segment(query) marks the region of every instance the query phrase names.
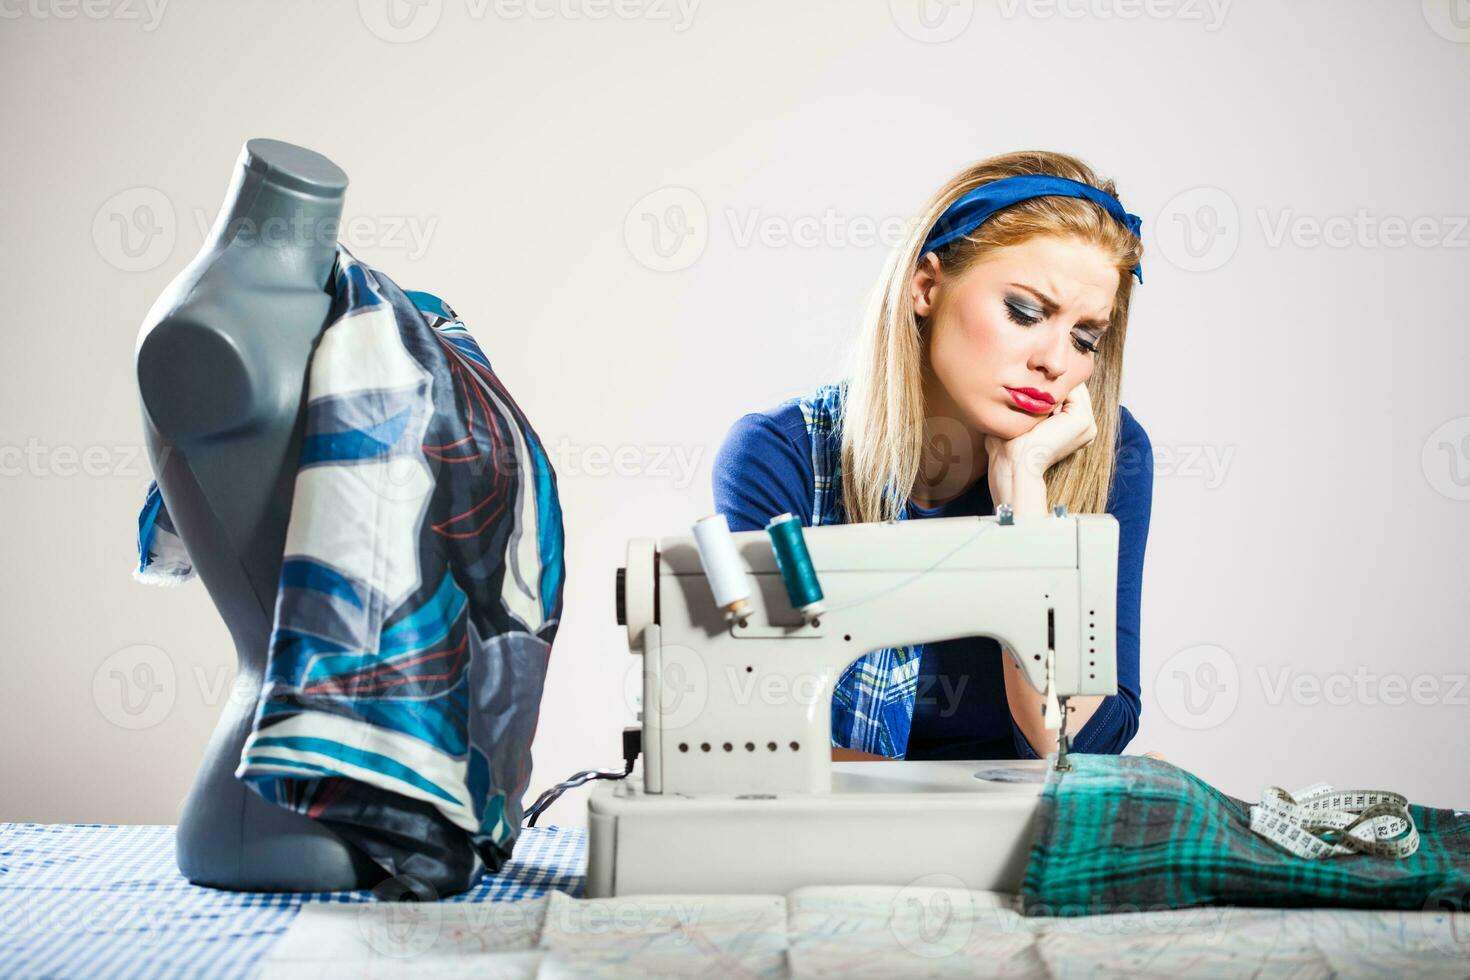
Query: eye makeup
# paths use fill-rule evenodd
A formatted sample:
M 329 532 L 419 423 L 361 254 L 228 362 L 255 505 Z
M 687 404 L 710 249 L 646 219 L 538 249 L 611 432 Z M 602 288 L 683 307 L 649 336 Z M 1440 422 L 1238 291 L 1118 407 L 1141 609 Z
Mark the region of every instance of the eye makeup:
M 1031 327 L 1044 318 L 1044 311 L 1031 306 L 1024 301 L 1014 297 L 1007 297 L 1004 302 L 1008 315 L 1012 321 L 1024 327 Z M 1094 355 L 1097 351 L 1097 344 L 1100 334 L 1087 335 L 1074 332 L 1072 336 L 1074 347 L 1080 352 Z

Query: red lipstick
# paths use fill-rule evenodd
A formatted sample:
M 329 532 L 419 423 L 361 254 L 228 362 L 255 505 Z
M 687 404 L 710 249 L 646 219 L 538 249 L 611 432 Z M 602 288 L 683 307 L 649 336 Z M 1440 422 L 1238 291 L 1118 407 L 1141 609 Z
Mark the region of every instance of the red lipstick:
M 1054 403 L 1053 396 L 1033 388 L 1010 388 L 1005 388 L 1011 396 L 1013 404 L 1028 412 L 1045 414 L 1050 412 Z

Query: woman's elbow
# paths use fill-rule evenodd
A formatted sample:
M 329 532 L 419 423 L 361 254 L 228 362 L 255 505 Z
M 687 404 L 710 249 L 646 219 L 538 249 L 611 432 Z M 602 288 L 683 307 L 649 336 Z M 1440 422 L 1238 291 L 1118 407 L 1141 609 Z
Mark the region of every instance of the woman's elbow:
M 1108 696 L 1094 718 L 1099 724 L 1094 728 L 1090 725 L 1085 727 L 1073 744 L 1073 751 L 1095 754 L 1122 754 L 1137 732 L 1139 721 L 1140 707 L 1137 697 L 1129 692 Z

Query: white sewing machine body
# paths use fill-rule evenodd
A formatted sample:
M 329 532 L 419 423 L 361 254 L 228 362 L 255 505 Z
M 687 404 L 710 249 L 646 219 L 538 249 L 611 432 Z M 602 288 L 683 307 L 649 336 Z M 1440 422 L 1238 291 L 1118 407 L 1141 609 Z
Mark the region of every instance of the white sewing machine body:
M 619 605 L 633 653 L 643 655 L 642 766 L 629 779 L 595 786 L 589 804 L 589 896 L 649 893 L 783 893 L 804 884 L 902 884 L 941 871 L 973 889 L 1016 891 L 1026 858 L 1039 783 L 1006 781 L 1006 771 L 1038 777 L 1046 762 L 831 762 L 830 712 L 833 689 L 849 664 L 872 650 L 972 636 L 992 636 L 1008 650 L 1038 693 L 1046 688 L 1048 662 L 1057 696 L 1116 694 L 1115 625 L 1118 525 L 1111 515 L 1057 513 L 1034 517 L 970 517 L 820 526 L 802 531 L 827 609 L 811 623 L 792 607 L 765 531 L 733 535 L 752 582 L 749 610 L 731 622 L 715 601 L 692 536 L 630 540 Z M 977 769 L 999 772 L 1002 778 L 976 778 Z

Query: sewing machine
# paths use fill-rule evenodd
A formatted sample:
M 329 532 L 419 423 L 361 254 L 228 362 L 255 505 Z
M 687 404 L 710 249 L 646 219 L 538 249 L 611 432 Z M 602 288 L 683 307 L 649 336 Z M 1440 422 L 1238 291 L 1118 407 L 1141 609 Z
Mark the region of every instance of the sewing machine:
M 931 874 L 952 887 L 1016 892 L 1025 866 L 1041 779 L 1048 765 L 1066 768 L 1065 698 L 1116 693 L 1115 625 L 1118 524 L 1110 514 L 1068 514 L 1060 505 L 1046 516 L 1015 517 L 1003 505 L 995 516 L 819 526 L 802 531 L 827 607 L 815 620 L 792 609 L 768 535 L 760 530 L 732 535 L 751 580 L 749 609 L 731 619 L 717 606 L 692 536 L 631 540 L 618 579 L 619 622 L 626 625 L 631 653 L 642 655 L 642 766 L 624 780 L 598 783 L 590 796 L 587 894 L 778 893 L 811 884 L 909 884 Z M 996 637 L 1039 693 L 1051 682 L 1063 710 L 1059 750 L 1051 759 L 971 762 L 831 761 L 830 710 L 833 689 L 848 664 L 872 650 L 980 635 Z

